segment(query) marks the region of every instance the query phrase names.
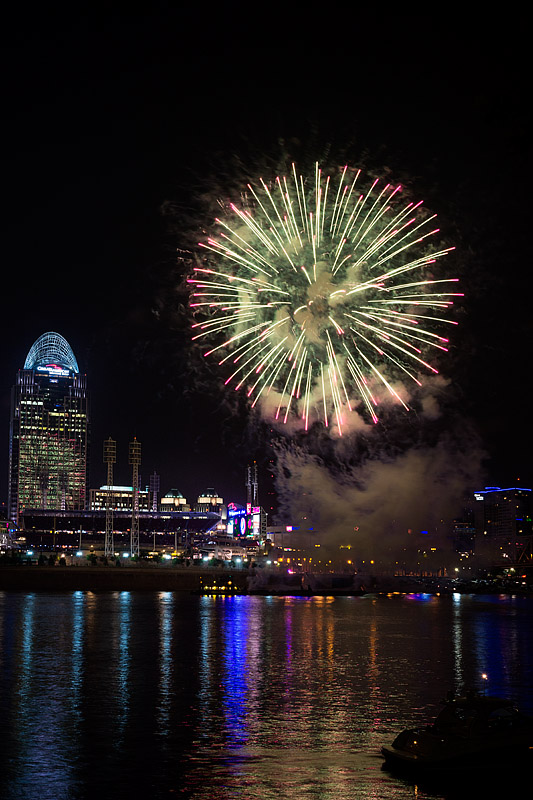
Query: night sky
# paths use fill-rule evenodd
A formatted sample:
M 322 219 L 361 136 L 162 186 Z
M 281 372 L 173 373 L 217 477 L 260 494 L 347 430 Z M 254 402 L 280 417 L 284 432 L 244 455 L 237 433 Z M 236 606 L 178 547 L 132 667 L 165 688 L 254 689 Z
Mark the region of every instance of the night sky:
M 6 498 L 10 389 L 32 343 L 43 332 L 54 329 L 66 337 L 89 380 L 92 408 L 91 486 L 106 482 L 101 456 L 103 438 L 111 436 L 119 442 L 116 482 L 130 482 L 126 444 L 135 434 L 143 446 L 143 483 L 154 469 L 161 474 L 161 489 L 179 488 L 190 499 L 211 485 L 228 500 L 244 501 L 243 468 L 261 446 L 217 390 L 209 366 L 200 377 L 188 351 L 176 250 L 190 242 L 191 221 L 201 213 L 199 197 L 213 176 L 228 173 L 236 156 L 248 164 L 257 152 L 277 156 L 281 140 L 298 152 L 315 140 L 338 149 L 349 147 L 390 168 L 400 181 L 409 175 L 417 195 L 425 199 L 458 249 L 453 267 L 465 292 L 449 358 L 441 368 L 452 381 L 464 414 L 479 432 L 487 453 L 486 478 L 491 484 L 531 486 L 531 258 L 529 250 L 529 95 L 525 38 L 519 21 L 442 19 L 439 7 L 426 17 L 391 18 L 342 12 L 326 5 L 311 18 L 289 14 L 285 6 L 225 6 L 221 15 L 157 4 L 144 11 L 58 14 L 44 7 L 35 14 L 26 9 L 4 20 L 2 39 L 2 368 L 0 433 L 3 444 L 0 497 Z

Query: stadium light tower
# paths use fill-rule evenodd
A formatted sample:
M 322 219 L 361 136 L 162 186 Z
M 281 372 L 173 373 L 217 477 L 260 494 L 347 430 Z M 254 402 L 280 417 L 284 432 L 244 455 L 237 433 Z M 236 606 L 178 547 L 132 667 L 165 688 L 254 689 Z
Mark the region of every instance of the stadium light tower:
M 113 464 L 116 463 L 116 441 L 111 438 L 104 441 L 103 452 L 103 460 L 107 465 L 107 482 L 106 505 L 105 547 L 104 552 L 106 557 L 110 557 L 114 555 L 113 527 Z
M 152 510 L 157 513 L 158 507 L 158 499 L 160 488 L 160 477 L 155 471 L 150 477 L 150 481 L 149 486 L 152 497 Z
M 129 464 L 132 465 L 132 513 L 131 536 L 131 556 L 139 556 L 139 468 L 141 461 L 141 444 L 134 436 L 134 440 L 129 445 Z
M 252 465 L 248 465 L 246 475 L 247 502 L 247 506 L 254 507 L 258 506 L 259 502 L 258 495 L 258 476 L 257 463 L 255 460 Z

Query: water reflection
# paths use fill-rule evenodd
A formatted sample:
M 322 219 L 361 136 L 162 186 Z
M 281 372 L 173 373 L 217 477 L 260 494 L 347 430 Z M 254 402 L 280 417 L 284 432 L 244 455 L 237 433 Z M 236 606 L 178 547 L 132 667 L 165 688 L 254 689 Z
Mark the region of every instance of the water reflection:
M 257 704 L 259 699 L 260 671 L 261 614 L 257 605 L 250 607 L 245 597 L 228 598 L 223 607 L 224 614 L 223 621 L 224 652 L 223 703 L 228 739 L 232 746 L 245 745 L 258 729 Z
M 524 598 L 514 597 L 494 596 L 479 604 L 478 612 L 472 620 L 472 630 L 477 660 L 478 675 L 486 673 L 488 685 L 484 688 L 492 694 L 506 694 L 516 699 L 519 688 L 528 675 L 527 668 L 531 666 L 531 647 L 524 649 L 524 641 L 530 637 L 526 626 L 532 622 L 527 612 L 528 606 Z
M 79 643 L 79 630 L 76 613 L 69 604 L 63 605 L 60 612 L 51 619 L 43 611 L 39 595 L 29 594 L 18 598 L 17 618 L 9 620 L 18 633 L 12 653 L 15 660 L 10 671 L 14 677 L 13 692 L 13 705 L 3 717 L 3 727 L 9 726 L 11 735 L 3 752 L 7 756 L 6 773 L 9 789 L 2 797 L 32 798 L 36 796 L 36 785 L 43 788 L 38 792 L 42 798 L 67 796 L 74 788 L 73 766 L 76 756 L 75 744 L 78 732 L 79 710 L 78 677 L 75 670 L 81 666 L 76 661 L 76 648 Z
M 453 620 L 452 633 L 454 664 L 454 680 L 453 687 L 456 692 L 460 693 L 464 691 L 463 672 L 463 632 L 461 612 L 462 610 L 461 605 L 462 595 L 458 593 L 452 594 L 453 604 Z
M 447 689 L 474 685 L 481 670 L 490 673 L 489 689 L 513 695 L 526 710 L 533 710 L 529 677 L 532 666 L 531 628 L 533 603 L 528 599 L 406 596 L 343 598 L 187 597 L 171 593 L 73 593 L 57 594 L 0 594 L 0 631 L 2 635 L 1 711 L 4 739 L 0 754 L 0 798 L 8 800 L 31 798 L 86 798 L 98 792 L 101 796 L 161 798 L 175 795 L 212 800 L 282 798 L 402 798 L 431 796 L 383 772 L 378 748 L 408 724 L 427 721 Z
M 369 638 L 367 679 L 369 690 L 370 703 L 373 710 L 373 714 L 371 728 L 372 738 L 376 739 L 379 735 L 381 721 L 380 714 L 380 698 L 379 677 L 378 654 L 377 647 L 378 643 L 377 622 L 373 617 L 370 622 Z
M 84 593 L 80 591 L 75 591 L 72 596 L 72 643 L 71 647 L 72 657 L 71 684 L 70 690 L 71 706 L 74 713 L 79 709 L 81 696 L 83 671 L 84 641 L 84 619 L 85 597 Z
M 164 592 L 159 595 L 159 676 L 158 680 L 159 694 L 157 718 L 159 733 L 163 735 L 168 734 L 173 689 L 172 660 L 172 650 L 174 603 L 174 595 L 170 592 Z
M 118 643 L 118 653 L 114 654 L 116 659 L 115 679 L 116 683 L 116 694 L 118 702 L 116 745 L 120 749 L 123 745 L 123 741 L 130 710 L 130 665 L 131 609 L 132 599 L 131 592 L 123 591 L 119 593 L 118 613 L 116 617 L 116 623 L 118 627 L 118 635 L 116 639 Z

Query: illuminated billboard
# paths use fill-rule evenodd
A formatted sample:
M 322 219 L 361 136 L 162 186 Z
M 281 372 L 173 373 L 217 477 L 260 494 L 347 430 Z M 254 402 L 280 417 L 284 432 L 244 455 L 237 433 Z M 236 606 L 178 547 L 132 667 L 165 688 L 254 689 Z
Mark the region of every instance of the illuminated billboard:
M 227 514 L 228 519 L 227 526 L 227 534 L 234 536 L 245 536 L 247 535 L 250 522 L 250 518 L 246 508 L 241 507 L 234 503 L 228 503 Z
M 50 376 L 59 377 L 69 377 L 70 373 L 70 370 L 61 367 L 55 364 L 51 364 L 43 366 L 37 366 L 35 371 L 42 372 L 47 372 Z
M 266 530 L 266 515 L 261 507 L 248 504 L 245 508 L 234 503 L 229 503 L 227 513 L 228 517 L 227 530 L 228 535 L 239 537 L 250 536 L 248 537 L 259 538 L 265 534 Z

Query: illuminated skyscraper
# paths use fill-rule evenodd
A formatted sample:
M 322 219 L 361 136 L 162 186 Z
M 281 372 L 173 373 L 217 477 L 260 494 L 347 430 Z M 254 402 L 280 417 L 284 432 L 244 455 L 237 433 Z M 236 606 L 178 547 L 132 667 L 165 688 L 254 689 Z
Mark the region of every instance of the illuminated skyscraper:
M 19 370 L 12 392 L 9 470 L 8 505 L 9 518 L 18 524 L 22 510 L 30 508 L 72 510 L 84 509 L 86 504 L 88 417 L 86 375 L 80 375 L 76 359 L 68 342 L 59 333 L 47 332 L 37 339 L 29 351 L 23 369 Z
M 487 487 L 482 491 L 474 492 L 475 504 L 474 508 L 476 533 L 475 550 L 476 556 L 490 564 L 511 565 L 531 560 L 532 546 L 532 492 L 530 488 L 517 487 L 511 488 Z

